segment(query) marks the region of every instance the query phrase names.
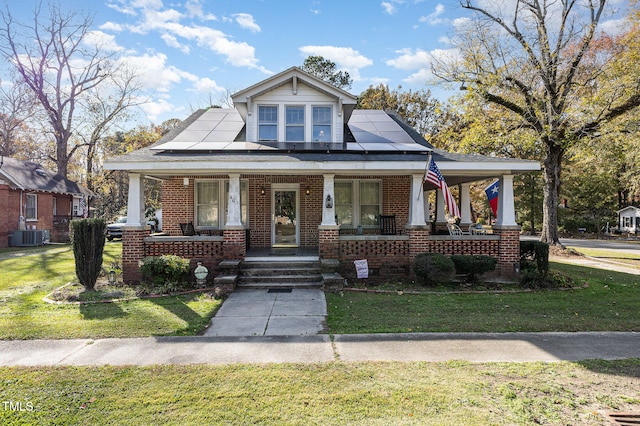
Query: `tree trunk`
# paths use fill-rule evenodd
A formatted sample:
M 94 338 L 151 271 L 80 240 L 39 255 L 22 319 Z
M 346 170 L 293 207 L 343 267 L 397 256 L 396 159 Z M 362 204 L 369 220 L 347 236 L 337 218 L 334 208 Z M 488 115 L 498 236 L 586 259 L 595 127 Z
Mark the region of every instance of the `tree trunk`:
M 558 224 L 558 213 L 561 161 L 564 151 L 561 147 L 550 141 L 546 143 L 547 149 L 547 154 L 543 164 L 543 176 L 544 180 L 543 195 L 543 218 L 541 240 L 551 245 L 561 245 L 559 241 Z

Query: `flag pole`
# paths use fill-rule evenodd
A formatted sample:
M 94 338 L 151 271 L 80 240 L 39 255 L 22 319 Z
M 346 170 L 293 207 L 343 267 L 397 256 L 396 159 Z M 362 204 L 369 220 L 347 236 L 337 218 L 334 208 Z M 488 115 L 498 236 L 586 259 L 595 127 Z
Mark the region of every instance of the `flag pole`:
M 424 183 L 426 176 L 427 170 L 431 161 L 432 157 L 432 154 L 430 150 L 428 157 L 428 159 L 425 165 L 425 168 L 423 174 L 423 183 Z M 420 200 L 421 197 L 421 193 L 425 191 L 419 191 L 417 198 L 417 200 Z

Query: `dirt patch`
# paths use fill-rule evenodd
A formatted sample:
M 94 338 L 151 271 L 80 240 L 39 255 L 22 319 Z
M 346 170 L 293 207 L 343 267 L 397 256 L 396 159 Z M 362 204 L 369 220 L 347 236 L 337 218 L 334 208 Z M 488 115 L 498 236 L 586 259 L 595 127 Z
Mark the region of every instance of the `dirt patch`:
M 577 257 L 584 257 L 584 255 L 575 250 L 571 248 L 567 248 L 563 246 L 559 245 L 549 245 L 549 253 L 550 257 L 560 257 L 564 258 Z

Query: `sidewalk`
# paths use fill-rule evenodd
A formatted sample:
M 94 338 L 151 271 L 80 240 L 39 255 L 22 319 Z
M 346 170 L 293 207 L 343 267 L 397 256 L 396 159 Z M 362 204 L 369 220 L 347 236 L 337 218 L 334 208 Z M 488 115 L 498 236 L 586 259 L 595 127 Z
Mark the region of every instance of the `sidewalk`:
M 120 365 L 193 364 L 264 363 L 296 363 L 380 361 L 430 361 L 465 360 L 471 362 L 496 362 L 577 361 L 587 359 L 620 359 L 640 357 L 640 332 L 601 332 L 563 333 L 432 333 L 316 336 L 274 337 L 265 336 L 249 337 L 170 337 L 109 339 L 0 341 L 0 366 Z

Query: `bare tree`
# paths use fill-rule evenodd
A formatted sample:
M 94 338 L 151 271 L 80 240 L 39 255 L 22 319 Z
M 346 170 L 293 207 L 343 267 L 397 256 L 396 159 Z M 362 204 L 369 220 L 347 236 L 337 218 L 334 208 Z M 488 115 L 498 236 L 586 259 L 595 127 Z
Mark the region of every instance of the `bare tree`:
M 1 13 L 4 25 L 0 30 L 0 51 L 15 68 L 18 74 L 33 93 L 40 106 L 45 110 L 56 146 L 56 153 L 50 157 L 56 163 L 58 173 L 67 176 L 68 163 L 78 146 L 69 147 L 69 142 L 74 131 L 74 122 L 79 100 L 89 91 L 95 88 L 109 78 L 111 71 L 111 54 L 103 52 L 100 46 L 87 44 L 87 39 L 92 21 L 90 17 L 62 12 L 59 6 L 49 5 L 47 16 L 43 16 L 41 3 L 33 12 L 33 24 L 29 25 L 15 22 L 9 10 Z
M 79 103 L 82 107 L 86 120 L 78 126 L 78 132 L 83 141 L 86 148 L 86 181 L 88 189 L 94 190 L 93 180 L 96 157 L 99 151 L 99 143 L 108 133 L 112 132 L 117 125 L 129 118 L 128 112 L 131 108 L 146 103 L 147 99 L 140 96 L 142 85 L 134 70 L 121 66 L 110 74 L 108 78 L 100 87 L 89 90 L 86 95 Z
M 607 58 L 600 58 L 596 67 L 594 62 L 586 64 L 585 57 L 591 49 L 598 25 L 605 10 L 606 0 L 515 0 L 489 3 L 471 0 L 460 0 L 462 8 L 475 12 L 475 19 L 454 38 L 461 57 L 437 62 L 434 66 L 434 73 L 447 81 L 460 83 L 487 102 L 498 105 L 523 128 L 534 132 L 543 151 L 543 165 L 544 189 L 542 241 L 559 245 L 557 206 L 559 202 L 560 174 L 563 158 L 568 148 L 584 138 L 595 135 L 603 125 L 640 105 L 639 86 L 622 82 L 627 87 L 616 92 L 622 95 L 608 102 L 586 106 L 584 100 L 588 90 L 590 99 L 607 95 L 594 83 L 611 61 Z
M 26 86 L 19 81 L 11 83 L 7 86 L 0 84 L 0 155 L 11 157 L 15 155 L 18 149 L 17 143 L 18 133 L 25 127 L 25 123 L 32 114 L 34 107 L 33 99 Z

